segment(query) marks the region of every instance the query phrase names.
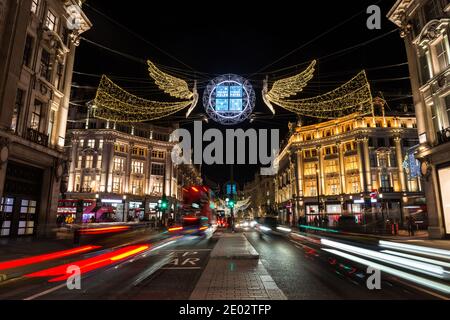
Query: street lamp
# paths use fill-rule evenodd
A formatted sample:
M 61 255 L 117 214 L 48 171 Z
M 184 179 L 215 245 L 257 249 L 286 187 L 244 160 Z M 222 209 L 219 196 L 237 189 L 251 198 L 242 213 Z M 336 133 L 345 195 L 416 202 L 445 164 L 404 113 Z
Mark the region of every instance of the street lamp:
M 127 196 L 125 195 L 123 195 L 122 200 L 123 198 L 122 202 L 123 206 L 123 222 L 126 222 L 126 215 L 124 214 L 126 214 L 125 210 L 126 212 L 125 204 L 126 206 L 126 200 Z

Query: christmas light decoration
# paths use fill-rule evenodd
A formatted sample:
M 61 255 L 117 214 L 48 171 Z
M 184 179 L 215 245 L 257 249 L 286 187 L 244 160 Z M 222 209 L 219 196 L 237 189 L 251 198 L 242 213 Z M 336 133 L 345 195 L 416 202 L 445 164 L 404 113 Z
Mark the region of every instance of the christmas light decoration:
M 373 101 L 370 88 L 365 71 L 362 71 L 353 78 L 341 86 L 325 94 L 314 97 L 302 99 L 284 99 L 294 94 L 289 94 L 295 91 L 295 86 L 288 82 L 283 82 L 284 79 L 276 82 L 277 88 L 272 94 L 272 90 L 267 93 L 263 92 L 264 100 L 271 110 L 273 109 L 271 103 L 274 103 L 289 111 L 302 115 L 318 118 L 331 119 L 343 116 L 352 113 L 368 114 L 372 112 L 373 106 Z M 286 89 L 279 88 L 284 85 Z M 294 88 L 291 92 L 290 88 Z M 270 101 L 267 103 L 266 100 Z
M 106 76 L 103 75 L 99 84 L 94 102 L 93 109 L 94 117 L 101 119 L 120 122 L 136 122 L 153 120 L 168 116 L 181 110 L 196 102 L 191 100 L 176 102 L 170 102 L 152 101 L 138 97 L 130 93 L 123 89 Z
M 165 92 L 176 98 L 183 99 L 191 99 L 192 103 L 191 106 L 186 114 L 186 119 L 191 112 L 195 107 L 198 101 L 198 95 L 196 87 L 196 83 L 194 83 L 193 91 L 191 92 L 186 81 L 166 73 L 157 68 L 154 63 L 148 60 L 147 63 L 149 67 L 149 72 L 150 76 L 154 79 L 159 88 Z
M 274 82 L 270 91 L 268 91 L 268 82 L 267 77 L 264 81 L 263 88 L 263 99 L 266 104 L 274 115 L 275 111 L 270 101 L 275 102 L 281 99 L 296 95 L 303 90 L 303 89 L 312 78 L 315 70 L 316 60 L 313 60 L 310 64 L 305 70 L 298 74 L 294 76 L 278 80 Z

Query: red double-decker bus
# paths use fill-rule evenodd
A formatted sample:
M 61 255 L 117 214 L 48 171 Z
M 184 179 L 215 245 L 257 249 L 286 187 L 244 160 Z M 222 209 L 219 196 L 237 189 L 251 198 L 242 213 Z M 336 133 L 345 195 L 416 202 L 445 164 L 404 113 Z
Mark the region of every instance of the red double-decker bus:
M 60 199 L 58 201 L 57 216 L 62 217 L 62 221 L 67 224 L 75 223 L 76 219 L 78 201 L 83 201 L 83 206 L 82 223 L 93 222 L 114 222 L 115 220 L 114 216 L 115 216 L 114 208 L 109 206 L 98 206 L 96 199 Z

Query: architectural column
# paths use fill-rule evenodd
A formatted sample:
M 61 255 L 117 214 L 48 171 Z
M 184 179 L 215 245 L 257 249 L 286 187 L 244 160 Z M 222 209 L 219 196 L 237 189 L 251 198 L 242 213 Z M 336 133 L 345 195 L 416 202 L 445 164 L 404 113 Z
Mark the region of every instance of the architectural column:
M 401 190 L 402 192 L 406 192 L 406 181 L 404 172 L 403 167 L 403 155 L 401 143 L 401 138 L 398 136 L 394 138 L 394 139 L 396 151 L 396 157 L 399 179 Z
M 435 134 L 432 129 L 433 127 L 430 113 L 429 116 L 426 110 L 426 106 L 424 101 L 420 90 L 419 75 L 418 57 L 416 49 L 413 43 L 413 36 L 410 32 L 404 38 L 405 45 L 408 63 L 408 67 L 409 71 L 412 90 L 413 100 L 415 111 L 417 127 L 417 132 L 420 137 L 425 134 L 428 142 L 433 143 L 435 138 Z
M 347 193 L 346 182 L 345 172 L 344 153 L 344 144 L 342 143 L 338 143 L 339 155 L 340 176 L 341 188 L 341 194 L 345 194 Z
M 76 139 L 72 139 L 71 156 L 72 161 L 70 162 L 69 175 L 68 188 L 68 192 L 74 192 L 75 190 L 75 175 L 76 167 L 78 160 L 78 140 Z
M 303 180 L 304 172 L 304 171 L 302 149 L 297 149 L 296 152 L 297 162 L 296 160 L 297 169 L 296 167 L 297 176 L 297 180 L 298 188 L 297 195 L 301 197 L 303 197 L 304 191 L 304 187 L 303 183 L 304 179 Z
M 172 163 L 171 158 L 168 151 L 166 151 L 165 172 L 165 180 L 166 178 L 165 185 L 165 189 L 164 191 L 167 197 L 171 197 L 172 195 L 172 187 L 171 189 L 172 183 Z
M 359 169 L 360 178 L 361 192 L 366 192 L 367 190 L 364 175 L 364 165 L 363 158 L 362 143 L 361 139 L 357 139 L 357 149 Z
M 0 137 L 0 198 L 3 197 L 4 193 L 4 189 L 6 177 L 7 167 L 10 149 L 9 151 L 9 143 L 10 143 L 9 139 L 3 138 Z
M 144 171 L 145 177 L 145 194 L 150 194 L 151 190 L 150 188 L 151 178 L 151 166 L 152 162 L 151 159 L 153 147 L 150 143 L 148 146 L 147 154 Z
M 75 50 L 76 46 L 70 43 L 71 51 L 67 55 L 65 63 L 65 67 L 64 88 L 64 96 L 61 101 L 59 105 L 58 112 L 58 120 L 55 124 L 57 125 L 57 133 L 58 137 L 56 142 L 59 147 L 64 147 L 66 133 L 67 123 L 67 114 L 68 116 L 70 98 L 73 70 L 75 55 Z M 51 137 L 48 138 L 51 139 Z
M 367 192 L 372 192 L 373 189 L 372 182 L 371 167 L 369 150 L 368 139 L 369 138 L 365 137 L 363 139 L 363 145 L 365 170 L 366 184 Z
M 127 155 L 125 167 L 125 181 L 124 186 L 123 193 L 131 193 L 132 189 L 131 182 L 131 174 L 132 150 L 134 146 L 134 143 L 131 142 L 129 145 L 129 149 Z
M 113 182 L 114 160 L 114 156 L 115 152 L 114 147 L 114 140 L 110 139 L 106 139 L 105 144 L 107 146 L 105 154 L 105 158 L 103 163 L 106 164 L 105 169 L 105 175 L 104 173 L 105 180 L 106 192 L 112 192 L 113 190 Z
M 319 187 L 318 192 L 320 191 L 319 195 L 325 195 L 325 190 L 324 171 L 324 164 L 323 157 L 322 146 L 319 146 L 317 147 L 319 159 L 319 179 L 320 189 Z

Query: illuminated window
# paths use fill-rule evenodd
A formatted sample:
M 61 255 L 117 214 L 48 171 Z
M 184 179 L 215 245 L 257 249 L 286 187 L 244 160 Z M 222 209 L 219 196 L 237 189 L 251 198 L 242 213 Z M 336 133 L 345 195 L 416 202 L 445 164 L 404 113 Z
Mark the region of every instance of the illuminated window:
M 152 150 L 152 158 L 164 159 L 165 157 L 165 153 L 164 151 L 156 150 Z
M 16 94 L 16 98 L 13 113 L 13 117 L 11 123 L 11 128 L 15 133 L 17 130 L 20 115 L 24 105 L 24 99 L 25 91 L 20 89 L 18 89 Z
M 119 176 L 113 176 L 113 193 L 121 193 L 122 183 L 122 178 Z
M 143 180 L 141 179 L 133 179 L 132 182 L 132 194 L 139 195 L 143 193 Z
M 132 162 L 132 173 L 139 174 L 143 174 L 144 168 L 144 163 L 142 161 L 138 161 L 134 160 Z
M 120 157 L 115 157 L 114 160 L 114 170 L 117 171 L 123 171 L 124 167 L 124 165 L 125 159 Z
M 347 190 L 349 190 L 351 194 L 352 193 L 359 193 L 360 191 L 360 177 L 355 175 L 353 176 L 348 176 L 346 177 L 347 183 Z
M 43 103 L 41 101 L 37 100 L 35 100 L 35 102 L 33 106 L 32 107 L 31 119 L 30 128 L 34 130 L 39 130 L 41 121 L 41 115 L 43 107 Z
M 56 15 L 50 10 L 48 10 L 47 13 L 46 22 L 45 20 L 45 25 L 49 30 L 54 31 L 55 31 L 56 27 L 56 21 L 57 23 Z
M 154 180 L 152 185 L 152 189 L 151 193 L 161 195 L 163 191 L 163 182 L 159 180 Z
M 92 168 L 93 166 L 93 156 L 91 155 L 87 155 L 86 157 L 85 168 Z
M 99 141 L 98 149 L 101 149 L 99 150 L 103 149 L 104 140 L 102 139 L 100 140 Z
M 81 168 L 82 166 L 82 156 L 79 156 L 78 159 L 77 168 Z
M 357 170 L 358 170 L 358 158 L 356 155 L 354 156 L 345 157 L 345 167 L 346 171 Z
M 449 55 L 447 45 L 447 37 L 445 37 L 435 45 L 436 55 L 437 61 L 439 66 L 439 70 L 442 71 L 448 67 L 449 63 Z
M 304 174 L 305 176 L 309 176 L 316 175 L 316 170 L 317 164 L 314 162 L 308 162 L 304 164 Z
M 95 144 L 95 140 L 93 139 L 89 139 L 87 145 L 89 148 L 94 148 Z
M 340 184 L 339 177 L 328 177 L 326 180 L 327 195 L 336 195 L 340 193 Z
M 310 197 L 317 196 L 317 192 L 316 179 L 306 179 L 305 182 L 305 195 Z
M 82 191 L 86 192 L 90 192 L 91 188 L 92 178 L 90 175 L 87 175 L 83 177 L 83 189 Z
M 339 165 L 338 160 L 327 160 L 325 163 L 325 173 L 328 174 L 339 173 Z
M 102 155 L 97 155 L 97 168 L 100 169 L 102 165 Z
M 84 139 L 80 139 L 79 141 L 79 145 L 80 147 L 84 147 Z

